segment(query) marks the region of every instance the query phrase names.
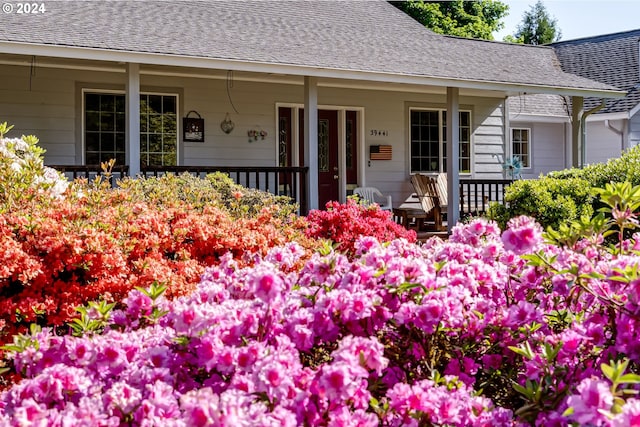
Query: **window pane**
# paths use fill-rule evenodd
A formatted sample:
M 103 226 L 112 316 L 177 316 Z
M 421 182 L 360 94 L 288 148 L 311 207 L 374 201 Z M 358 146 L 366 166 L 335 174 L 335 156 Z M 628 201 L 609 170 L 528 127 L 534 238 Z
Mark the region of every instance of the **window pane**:
M 87 112 L 91 111 L 92 112 L 100 111 L 100 95 L 96 94 L 86 94 L 85 99 L 85 108 Z
M 114 96 L 115 100 L 115 111 L 118 112 L 123 112 L 123 114 L 126 110 L 125 101 L 125 95 L 116 95 Z
M 87 152 L 85 158 L 85 163 L 91 165 L 100 164 L 100 157 L 99 153 L 95 152 Z
M 124 113 L 116 113 L 115 116 L 115 130 L 119 132 L 125 132 L 126 130 L 126 114 Z
M 149 95 L 148 98 L 148 105 L 151 112 L 158 113 L 162 113 L 162 98 L 164 98 L 160 95 Z
M 85 116 L 85 125 L 86 131 L 96 131 L 96 132 L 100 131 L 100 113 L 98 112 L 87 112 Z
M 164 114 L 162 119 L 163 133 L 177 133 L 177 119 L 175 114 Z
M 114 112 L 115 110 L 115 97 L 114 95 L 106 94 L 102 94 L 104 95 L 100 95 L 100 111 L 107 112 Z
M 100 131 L 104 132 L 106 131 L 110 132 L 115 130 L 115 118 L 114 114 L 109 112 L 110 113 L 101 112 L 100 115 Z
M 118 152 L 123 152 L 123 154 L 126 150 L 126 141 L 125 134 L 123 133 L 117 132 L 115 135 L 115 150 Z
M 175 114 L 177 113 L 176 104 L 176 97 L 172 96 L 164 96 L 162 101 L 163 103 L 163 107 L 162 112 L 166 114 L 167 113 L 171 113 Z
M 160 135 L 155 134 L 151 134 L 147 137 L 149 138 L 148 151 L 151 152 L 160 152 L 162 151 L 161 144 L 162 140 L 162 136 Z
M 149 153 L 148 158 L 148 164 L 151 166 L 161 166 L 163 165 L 162 161 L 163 155 L 161 154 L 153 153 Z
M 165 135 L 163 138 L 163 146 L 162 148 L 164 152 L 173 153 L 177 152 L 176 151 L 177 146 L 176 139 L 175 135 L 172 135 L 168 134 L 170 135 Z
M 87 132 L 86 135 L 86 150 L 88 151 L 95 152 L 99 151 L 100 143 L 100 134 L 96 132 Z
M 115 137 L 113 133 L 102 133 L 100 139 L 100 151 L 104 153 L 109 153 L 111 154 L 115 152 Z

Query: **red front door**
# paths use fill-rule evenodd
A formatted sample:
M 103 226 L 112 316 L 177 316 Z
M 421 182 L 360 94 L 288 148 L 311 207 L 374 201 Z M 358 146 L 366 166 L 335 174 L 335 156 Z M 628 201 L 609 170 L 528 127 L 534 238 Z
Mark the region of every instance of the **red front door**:
M 319 208 L 323 209 L 328 201 L 335 201 L 339 200 L 339 182 L 338 153 L 338 111 L 320 110 L 318 112 L 318 180 Z
M 334 110 L 318 110 L 318 197 L 319 201 L 318 208 L 324 209 L 327 201 L 339 201 L 339 178 L 338 155 L 338 111 Z M 300 144 L 299 148 L 300 160 L 300 164 L 303 164 L 304 152 L 304 109 L 299 109 L 299 138 Z

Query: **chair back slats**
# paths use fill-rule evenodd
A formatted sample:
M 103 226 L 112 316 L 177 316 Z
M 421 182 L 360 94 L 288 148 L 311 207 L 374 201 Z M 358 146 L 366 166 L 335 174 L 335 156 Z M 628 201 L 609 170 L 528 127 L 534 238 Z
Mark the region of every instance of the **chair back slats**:
M 419 174 L 414 174 L 411 178 L 411 182 L 418 197 L 424 211 L 428 214 L 432 212 L 435 208 L 440 206 L 440 201 L 435 180 L 431 177 Z

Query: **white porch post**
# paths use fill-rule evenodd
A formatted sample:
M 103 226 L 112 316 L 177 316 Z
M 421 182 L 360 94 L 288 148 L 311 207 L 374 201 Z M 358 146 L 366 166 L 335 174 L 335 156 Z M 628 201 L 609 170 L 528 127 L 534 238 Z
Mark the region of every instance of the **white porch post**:
M 571 152 L 572 164 L 573 167 L 583 167 L 582 163 L 584 158 L 583 147 L 582 117 L 583 111 L 583 97 L 575 96 L 572 99 L 572 118 L 571 116 L 572 124 L 572 148 Z
M 130 176 L 134 177 L 140 173 L 140 68 L 139 64 L 131 63 L 127 63 L 126 103 L 126 161 L 129 166 L 129 172 Z
M 459 192 L 459 89 L 454 87 L 447 87 L 447 125 L 446 130 L 447 150 L 447 175 L 448 203 L 447 212 L 448 232 L 450 233 L 453 227 L 459 220 L 460 201 Z
M 318 105 L 317 78 L 313 77 L 305 76 L 304 81 L 304 165 L 309 168 L 306 192 L 308 199 L 308 209 L 318 209 L 319 205 L 318 188 Z

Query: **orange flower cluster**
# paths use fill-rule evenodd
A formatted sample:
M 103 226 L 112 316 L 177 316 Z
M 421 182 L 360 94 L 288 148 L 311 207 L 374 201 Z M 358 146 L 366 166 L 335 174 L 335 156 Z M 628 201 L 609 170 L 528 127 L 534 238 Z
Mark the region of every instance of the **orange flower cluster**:
M 101 193 L 29 203 L 0 215 L 0 342 L 10 341 L 13 334 L 25 331 L 29 324 L 35 322 L 44 326 L 61 326 L 77 315 L 75 308 L 93 300 L 119 301 L 134 287 L 146 287 L 156 281 L 167 285 L 167 296 L 171 298 L 189 293 L 198 282 L 206 266 L 216 264 L 221 256 L 229 252 L 243 265 L 252 262 L 256 253 L 263 254 L 271 247 L 295 240 L 309 248 L 316 244 L 302 235 L 304 219 L 286 221 L 275 217 L 268 208 L 254 218 L 233 218 L 226 212 L 214 207 L 193 210 L 187 203 L 167 208 L 134 199 L 122 191 L 90 190 Z

